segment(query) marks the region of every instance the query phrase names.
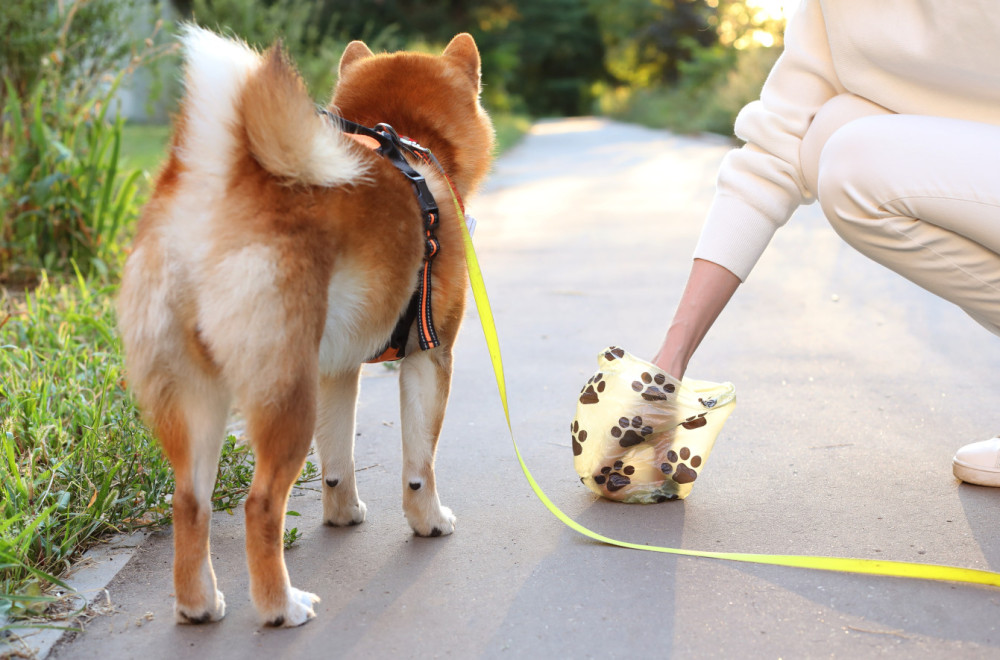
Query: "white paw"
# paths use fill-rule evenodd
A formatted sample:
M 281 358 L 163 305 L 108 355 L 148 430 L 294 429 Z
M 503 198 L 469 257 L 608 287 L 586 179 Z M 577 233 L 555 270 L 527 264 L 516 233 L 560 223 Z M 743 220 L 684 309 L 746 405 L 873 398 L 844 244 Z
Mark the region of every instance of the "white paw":
M 313 606 L 321 600 L 317 595 L 294 588 L 289 586 L 286 595 L 287 601 L 283 612 L 266 618 L 265 624 L 277 627 L 294 627 L 299 626 L 316 616 Z
M 349 506 L 340 507 L 330 515 L 323 516 L 327 525 L 338 526 L 356 525 L 364 522 L 367 510 L 364 502 L 357 500 Z
M 177 623 L 184 624 L 198 624 L 219 621 L 225 616 L 225 605 L 224 596 L 221 591 L 215 590 L 215 602 L 206 607 L 200 607 L 198 608 L 183 606 L 175 602 L 175 618 Z
M 431 537 L 445 536 L 453 533 L 455 528 L 456 518 L 450 508 L 443 506 L 437 506 L 430 514 L 419 518 L 415 516 L 407 515 L 408 520 L 415 533 L 420 536 Z

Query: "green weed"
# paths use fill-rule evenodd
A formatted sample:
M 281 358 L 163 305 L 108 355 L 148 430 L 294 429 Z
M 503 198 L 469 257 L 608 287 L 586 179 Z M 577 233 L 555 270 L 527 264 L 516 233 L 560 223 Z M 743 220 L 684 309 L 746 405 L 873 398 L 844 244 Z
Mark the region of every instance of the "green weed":
M 68 566 L 72 557 L 105 533 L 131 530 L 159 523 L 167 511 L 167 497 L 173 482 L 166 462 L 142 425 L 137 411 L 125 393 L 122 361 L 114 327 L 113 291 L 107 286 L 90 287 L 81 276 L 75 282 L 55 286 L 43 278 L 40 287 L 17 302 L 4 301 L 0 318 L 0 430 L 0 552 L 11 559 L 0 567 L 0 594 L 21 596 L 33 578 L 48 583 Z
M 297 527 L 294 527 L 283 531 L 283 546 L 286 550 L 292 547 L 299 537 L 299 531 Z M 285 516 L 292 516 L 297 517 L 301 515 L 295 511 L 287 511 Z
M 124 255 L 116 238 L 120 229 L 132 221 L 138 212 L 137 193 L 141 169 L 123 170 L 120 161 L 123 119 L 109 120 L 107 113 L 120 79 L 119 75 L 106 96 L 74 107 L 50 96 L 46 81 L 41 81 L 27 100 L 19 97 L 10 81 L 3 81 L 8 89 L 0 142 L 6 154 L 0 166 L 0 280 L 34 282 L 42 270 L 72 273 L 75 266 L 85 275 L 106 276 L 118 266 Z

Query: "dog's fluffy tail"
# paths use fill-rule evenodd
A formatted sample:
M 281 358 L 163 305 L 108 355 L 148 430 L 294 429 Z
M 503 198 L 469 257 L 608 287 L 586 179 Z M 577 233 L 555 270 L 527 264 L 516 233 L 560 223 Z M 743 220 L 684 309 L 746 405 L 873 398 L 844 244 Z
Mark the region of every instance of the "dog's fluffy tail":
M 368 168 L 343 134 L 317 113 L 303 82 L 278 44 L 262 56 L 242 42 L 225 38 L 195 25 L 186 25 L 182 34 L 186 65 L 186 93 L 183 108 L 184 124 L 177 143 L 179 154 L 188 169 L 222 177 L 228 175 L 235 160 L 246 150 L 269 172 L 290 183 L 331 186 L 357 182 L 365 177 Z

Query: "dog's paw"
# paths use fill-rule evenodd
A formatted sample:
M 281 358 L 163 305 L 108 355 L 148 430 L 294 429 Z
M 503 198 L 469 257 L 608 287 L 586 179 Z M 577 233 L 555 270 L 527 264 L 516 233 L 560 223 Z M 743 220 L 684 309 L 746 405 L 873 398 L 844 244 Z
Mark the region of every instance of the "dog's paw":
M 438 506 L 436 511 L 432 511 L 429 515 L 423 516 L 419 520 L 415 520 L 414 517 L 408 516 L 408 520 L 413 530 L 418 536 L 429 537 L 433 537 L 444 536 L 452 534 L 455 530 L 456 518 L 450 508 L 443 506 Z
M 179 603 L 175 603 L 175 618 L 177 623 L 184 624 L 199 624 L 218 621 L 224 617 L 225 613 L 225 602 L 223 592 L 216 590 L 214 602 L 207 606 L 196 607 L 184 606 Z
M 367 508 L 364 502 L 357 500 L 349 505 L 337 507 L 325 507 L 324 516 L 324 523 L 330 526 L 341 526 L 356 525 L 365 521 Z
M 288 586 L 286 594 L 286 605 L 277 613 L 269 613 L 264 616 L 265 625 L 276 627 L 297 627 L 316 616 L 314 605 L 320 601 L 320 596 Z

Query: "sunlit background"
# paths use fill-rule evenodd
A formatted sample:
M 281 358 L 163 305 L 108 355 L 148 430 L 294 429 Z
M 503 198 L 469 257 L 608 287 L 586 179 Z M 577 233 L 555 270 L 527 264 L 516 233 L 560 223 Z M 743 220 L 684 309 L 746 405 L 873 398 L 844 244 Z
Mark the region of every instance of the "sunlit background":
M 738 31 L 731 27 L 724 27 L 720 24 L 720 41 L 732 44 L 734 48 L 743 49 L 754 43 L 764 47 L 770 47 L 776 44 L 778 35 L 774 28 L 776 24 L 783 23 L 798 5 L 798 0 L 748 0 L 741 5 L 737 4 L 731 6 L 732 11 L 738 12 L 744 25 L 763 26 L 772 26 L 771 29 L 761 28 L 754 28 L 744 34 L 738 35 Z M 718 9 L 718 0 L 707 0 L 708 6 Z

